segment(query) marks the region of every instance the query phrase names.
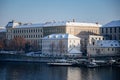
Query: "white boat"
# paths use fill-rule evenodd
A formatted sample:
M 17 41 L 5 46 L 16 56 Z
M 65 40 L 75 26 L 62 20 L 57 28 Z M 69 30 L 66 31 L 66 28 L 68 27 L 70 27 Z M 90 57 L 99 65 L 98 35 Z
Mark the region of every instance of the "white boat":
M 47 63 L 48 65 L 59 66 L 68 66 L 73 65 L 73 62 L 68 60 L 62 59 L 57 59 L 53 62 Z
M 89 68 L 94 68 L 99 66 L 94 62 L 89 62 L 85 65 Z
M 57 66 L 71 66 L 73 64 L 71 63 L 63 63 L 58 62 L 54 63 L 47 63 L 48 65 Z

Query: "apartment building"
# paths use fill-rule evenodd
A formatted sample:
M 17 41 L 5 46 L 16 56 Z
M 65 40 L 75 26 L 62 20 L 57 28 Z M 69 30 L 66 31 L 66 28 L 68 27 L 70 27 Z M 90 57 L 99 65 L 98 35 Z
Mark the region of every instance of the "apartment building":
M 106 24 L 101 27 L 100 28 L 100 34 L 104 36 L 105 38 L 106 36 L 108 40 L 120 40 L 120 20 L 115 20 L 117 21 L 112 21 Z

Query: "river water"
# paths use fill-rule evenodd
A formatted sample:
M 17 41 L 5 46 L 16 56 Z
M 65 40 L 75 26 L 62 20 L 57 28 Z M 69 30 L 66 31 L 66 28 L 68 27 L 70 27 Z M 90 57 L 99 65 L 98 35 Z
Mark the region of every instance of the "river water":
M 0 62 L 0 80 L 120 80 L 120 68 L 116 67 L 109 67 L 95 68 L 91 68 L 93 69 L 89 68 L 79 67 L 57 66 L 48 66 L 47 64 L 43 63 L 33 63 L 17 62 Z

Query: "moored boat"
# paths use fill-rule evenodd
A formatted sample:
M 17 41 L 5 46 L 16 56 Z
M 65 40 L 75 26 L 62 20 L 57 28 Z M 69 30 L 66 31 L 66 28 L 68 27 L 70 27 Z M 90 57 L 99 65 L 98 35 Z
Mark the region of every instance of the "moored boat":
M 74 61 L 72 61 L 64 59 L 57 59 L 54 61 L 46 64 L 49 64 L 47 65 L 58 66 L 72 66 L 74 63 Z
M 67 62 L 63 63 L 58 62 L 54 62 L 52 63 L 47 63 L 48 65 L 55 66 L 71 66 L 73 64 L 71 63 L 65 63 Z

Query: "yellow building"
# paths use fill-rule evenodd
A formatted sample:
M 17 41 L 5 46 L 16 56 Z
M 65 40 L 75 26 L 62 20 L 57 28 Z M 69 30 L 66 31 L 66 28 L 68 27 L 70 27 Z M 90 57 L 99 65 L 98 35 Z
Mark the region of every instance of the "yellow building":
M 97 23 L 88 23 L 72 22 L 49 22 L 38 24 L 30 24 L 32 23 L 27 24 L 23 24 L 19 22 L 12 21 L 8 23 L 6 27 L 7 30 L 6 37 L 9 41 L 10 40 L 14 38 L 15 37 L 22 37 L 32 42 L 36 42 L 37 44 L 41 45 L 41 38 L 48 35 L 53 34 L 64 33 L 64 34 L 66 33 L 71 34 L 80 38 L 81 38 L 81 41 L 80 41 L 82 48 L 81 46 L 82 52 L 86 53 L 84 52 L 86 52 L 86 48 L 89 34 L 90 35 L 98 35 L 99 33 L 99 27 L 102 26 Z
M 81 49 L 83 53 L 86 53 L 87 48 L 86 48 L 89 35 L 99 35 L 100 34 L 99 30 L 100 32 L 99 28 L 100 30 L 101 25 L 97 23 L 87 23 L 73 22 L 49 22 L 51 23 L 46 23 L 46 24 L 43 28 L 43 36 L 45 36 L 56 33 L 66 33 L 71 34 L 80 38 L 81 38 L 81 42 L 80 40 L 81 45 Z

